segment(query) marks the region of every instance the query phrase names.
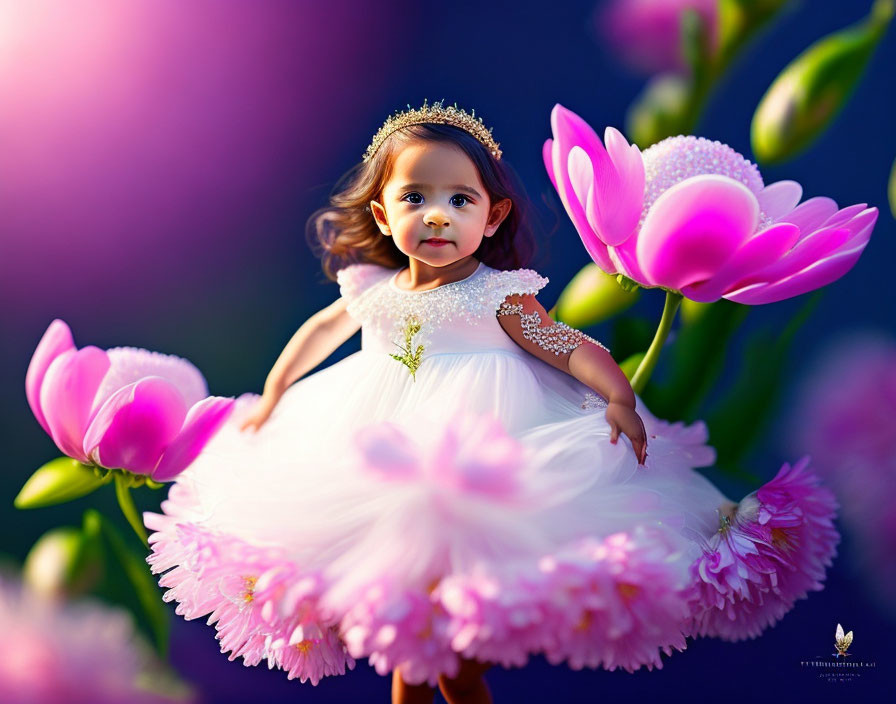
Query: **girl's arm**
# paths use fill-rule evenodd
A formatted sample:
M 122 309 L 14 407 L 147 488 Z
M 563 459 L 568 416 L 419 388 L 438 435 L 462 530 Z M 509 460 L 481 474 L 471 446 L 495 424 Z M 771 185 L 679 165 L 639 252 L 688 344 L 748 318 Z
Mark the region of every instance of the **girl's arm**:
M 606 417 L 613 431 L 611 441 L 615 443 L 621 429 L 630 439 L 641 463 L 646 459 L 646 432 L 642 421 L 635 411 L 635 395 L 627 378 L 607 350 L 581 333 L 556 324 L 532 294 L 508 296 L 498 312 L 498 321 L 507 334 L 523 349 L 552 366 L 571 375 L 606 398 L 608 402 Z
M 261 399 L 240 428 L 244 430 L 250 426 L 257 430 L 266 420 L 287 388 L 322 362 L 360 328 L 360 323 L 347 313 L 347 299 L 340 297 L 334 303 L 311 316 L 294 334 L 273 366 L 267 378 Z

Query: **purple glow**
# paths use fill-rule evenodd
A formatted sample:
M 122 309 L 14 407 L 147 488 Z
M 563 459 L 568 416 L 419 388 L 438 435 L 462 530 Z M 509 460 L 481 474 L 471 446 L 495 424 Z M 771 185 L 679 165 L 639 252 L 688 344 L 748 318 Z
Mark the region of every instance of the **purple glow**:
M 345 155 L 351 146 L 360 154 L 377 118 L 355 120 L 359 104 L 374 98 L 389 75 L 382 74 L 349 93 L 339 90 L 372 50 L 382 57 L 383 28 L 373 32 L 356 5 L 287 2 L 137 1 L 0 3 L 0 95 L 5 96 L 0 118 L 0 267 L 0 299 L 6 309 L 14 301 L 28 300 L 31 313 L 45 309 L 52 318 L 62 301 L 98 306 L 120 305 L 169 289 L 171 280 L 212 277 L 240 264 L 248 251 L 271 234 L 273 220 L 300 232 L 304 221 L 287 209 L 310 185 L 331 181 L 348 166 Z

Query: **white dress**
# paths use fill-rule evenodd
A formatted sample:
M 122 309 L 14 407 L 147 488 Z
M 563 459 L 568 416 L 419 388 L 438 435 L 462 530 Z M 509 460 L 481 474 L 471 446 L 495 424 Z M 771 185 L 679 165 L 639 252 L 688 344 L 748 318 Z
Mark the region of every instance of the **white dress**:
M 155 553 L 148 559 L 182 615 L 191 618 L 211 613 L 224 649 L 254 665 L 263 659 L 304 680 L 342 672 L 364 656 L 384 675 L 400 665 L 408 682 L 435 681 L 440 672 L 453 675 L 462 656 L 520 666 L 535 652 L 572 666 L 660 667 L 660 653 L 682 648 L 692 626 L 694 565 L 719 527 L 719 508 L 727 499 L 694 468 L 715 461 L 704 424 L 670 424 L 654 417 L 638 398 L 636 406 L 648 433 L 648 460 L 640 467 L 628 436 L 612 445 L 604 400 L 576 379 L 525 352 L 501 328 L 495 312 L 509 294 L 536 294 L 548 280 L 531 270 L 499 271 L 482 264 L 466 279 L 421 292 L 402 291 L 394 283 L 396 271 L 359 263 L 337 273 L 349 313 L 362 324 L 362 350 L 290 386 L 260 431 L 241 433 L 237 426 L 251 404 L 245 402 L 173 486 L 163 514 L 145 514 Z

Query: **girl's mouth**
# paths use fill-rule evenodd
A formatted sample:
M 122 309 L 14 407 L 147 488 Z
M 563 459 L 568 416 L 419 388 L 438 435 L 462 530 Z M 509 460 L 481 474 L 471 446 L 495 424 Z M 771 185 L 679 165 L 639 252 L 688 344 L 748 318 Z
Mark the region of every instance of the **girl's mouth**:
M 423 241 L 423 243 L 438 247 L 446 245 L 452 243 L 448 240 L 437 238 L 430 238 Z

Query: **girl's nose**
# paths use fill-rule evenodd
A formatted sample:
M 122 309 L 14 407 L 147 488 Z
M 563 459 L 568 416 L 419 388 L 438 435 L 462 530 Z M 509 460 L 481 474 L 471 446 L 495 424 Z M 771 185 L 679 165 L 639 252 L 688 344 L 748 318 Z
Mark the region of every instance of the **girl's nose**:
M 437 209 L 433 209 L 426 214 L 424 218 L 424 223 L 428 226 L 434 228 L 443 228 L 449 226 L 450 222 L 447 215 L 443 212 Z

